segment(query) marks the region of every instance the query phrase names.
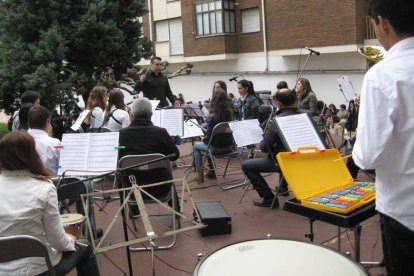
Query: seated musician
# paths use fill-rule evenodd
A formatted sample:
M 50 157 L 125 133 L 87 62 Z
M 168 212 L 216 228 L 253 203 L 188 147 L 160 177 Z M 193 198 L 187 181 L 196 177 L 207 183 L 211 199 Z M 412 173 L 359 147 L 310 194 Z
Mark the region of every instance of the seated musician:
M 75 241 L 75 237 L 65 233 L 59 213 L 56 188 L 49 179 L 50 173 L 42 163 L 36 151 L 34 138 L 25 132 L 13 132 L 5 135 L 0 141 L 0 188 L 2 195 L 0 206 L 0 236 L 5 237 L 16 235 L 27 235 L 35 237 L 42 241 L 48 249 L 51 262 L 55 269 L 57 275 L 64 275 L 69 273 L 75 266 L 79 275 L 100 275 L 95 256 L 88 241 L 84 240 Z M 44 258 L 25 258 L 0 264 L 0 275 L 49 275 L 47 266 Z
M 265 207 L 269 207 L 274 199 L 274 195 L 266 181 L 260 174 L 266 172 L 274 172 L 278 171 L 278 167 L 276 163 L 275 157 L 277 153 L 284 150 L 284 148 L 278 135 L 274 123 L 270 122 L 269 123 L 264 134 L 264 138 L 260 143 L 260 150 L 268 154 L 267 158 L 258 158 L 245 160 L 242 165 L 242 170 L 249 179 L 254 188 L 261 198 L 254 201 L 254 206 Z M 279 108 L 275 116 L 287 116 L 299 114 L 296 95 L 289 88 L 284 88 L 277 91 L 273 98 Z M 278 187 L 280 195 L 287 195 L 289 194 L 286 181 L 285 181 Z
M 44 165 L 55 175 L 57 174 L 57 166 L 59 162 L 60 149 L 55 147 L 62 145 L 58 139 L 50 137 L 48 134 L 50 128 L 51 116 L 51 112 L 46 108 L 42 106 L 34 106 L 29 109 L 28 118 L 29 126 L 28 133 L 35 139 L 36 143 L 36 150 L 40 157 Z
M 119 149 L 119 159 L 128 155 L 135 155 L 159 153 L 165 155 L 175 154 L 176 155 L 169 160 L 174 161 L 179 158 L 180 153 L 178 148 L 173 141 L 166 129 L 160 127 L 154 126 L 151 121 L 152 113 L 152 106 L 150 101 L 146 98 L 138 99 L 138 100 L 131 104 L 131 123 L 129 127 L 120 130 L 119 139 L 119 144 L 125 147 L 125 149 Z M 133 171 L 125 172 L 125 175 L 132 174 L 136 175 L 138 183 L 146 183 L 146 184 L 159 182 L 167 180 L 168 173 L 162 168 L 160 169 L 155 169 L 150 172 L 141 172 Z M 162 194 L 170 190 L 170 185 L 162 185 L 148 188 L 147 191 L 154 196 Z

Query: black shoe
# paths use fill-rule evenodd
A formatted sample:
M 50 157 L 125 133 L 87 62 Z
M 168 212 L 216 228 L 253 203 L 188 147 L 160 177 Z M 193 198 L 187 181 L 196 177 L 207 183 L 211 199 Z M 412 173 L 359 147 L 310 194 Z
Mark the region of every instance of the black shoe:
M 275 190 L 276 194 L 282 196 L 289 196 L 289 191 L 287 187 L 276 187 Z
M 95 231 L 94 236 L 95 234 L 95 240 L 101 238 L 103 235 L 103 229 L 101 228 L 97 228 Z
M 272 203 L 274 198 L 259 198 L 261 199 L 254 200 L 254 205 L 260 207 L 270 207 Z

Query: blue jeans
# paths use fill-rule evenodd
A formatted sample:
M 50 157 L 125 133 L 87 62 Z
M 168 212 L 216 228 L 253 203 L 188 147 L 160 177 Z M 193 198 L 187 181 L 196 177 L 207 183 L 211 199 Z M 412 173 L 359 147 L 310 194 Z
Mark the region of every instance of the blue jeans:
M 99 276 L 100 274 L 95 255 L 92 250 L 90 242 L 82 239 L 77 241 L 88 246 L 82 246 L 75 243 L 76 251 L 71 251 L 63 252 L 62 257 L 58 264 L 54 268 L 57 275 L 65 275 L 71 271 L 72 269 L 76 267 L 77 273 L 78 276 Z M 46 272 L 38 275 L 45 276 L 50 274 L 47 270 Z
M 260 173 L 269 172 L 278 172 L 279 168 L 271 158 L 258 158 L 254 159 L 250 159 L 243 161 L 242 168 L 243 171 L 250 181 L 253 187 L 257 192 L 261 198 L 270 198 L 274 196 L 269 186 L 264 178 Z M 281 186 L 287 187 L 287 183 L 284 181 Z
M 388 276 L 399 276 L 412 275 L 414 268 L 414 231 L 406 227 L 394 219 L 384 214 L 380 213 L 380 218 L 382 237 L 384 258 Z
M 206 152 L 207 150 L 208 145 L 203 142 L 198 142 L 194 144 L 193 148 L 193 152 L 194 160 L 196 168 L 201 168 L 202 166 L 202 161 L 203 159 L 202 152 Z M 222 148 L 216 148 L 210 145 L 210 149 L 213 154 L 224 154 L 228 153 L 232 151 L 232 147 Z M 209 168 L 213 170 L 212 160 L 209 158 L 207 158 L 209 164 Z

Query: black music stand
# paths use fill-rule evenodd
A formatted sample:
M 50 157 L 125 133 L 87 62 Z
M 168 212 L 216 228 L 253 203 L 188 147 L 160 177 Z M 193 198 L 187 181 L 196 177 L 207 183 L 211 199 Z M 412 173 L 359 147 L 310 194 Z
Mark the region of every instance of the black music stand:
M 202 118 L 205 116 L 203 112 L 201 111 L 200 107 L 196 104 L 188 104 L 188 105 L 184 107 L 184 111 L 185 115 L 188 119 L 196 119 L 198 123 L 203 123 L 204 119 Z
M 355 250 L 355 260 L 361 264 L 372 265 L 378 265 L 378 262 L 360 262 L 360 238 L 362 229 L 360 225 L 361 222 L 370 218 L 377 214 L 374 201 L 363 206 L 347 214 L 342 214 L 319 209 L 314 208 L 302 205 L 295 197 L 286 201 L 284 205 L 283 210 L 307 217 L 309 218 L 310 226 L 310 233 L 305 235 L 312 243 L 314 238 L 313 223 L 316 219 L 333 225 L 338 226 L 338 249 L 340 252 L 340 227 L 347 228 L 354 228 Z

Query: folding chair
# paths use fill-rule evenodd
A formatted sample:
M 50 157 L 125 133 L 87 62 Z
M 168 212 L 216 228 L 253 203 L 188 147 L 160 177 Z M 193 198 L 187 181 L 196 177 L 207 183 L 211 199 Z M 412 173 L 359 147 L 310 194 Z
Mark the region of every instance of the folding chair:
M 57 192 L 59 204 L 60 209 L 61 213 L 65 210 L 69 212 L 68 206 L 67 202 L 74 201 L 76 206 L 76 213 L 80 214 L 84 216 L 88 215 L 92 228 L 94 237 L 89 237 L 89 232 L 87 231 L 88 227 L 84 227 L 83 234 L 85 238 L 90 240 L 98 238 L 102 235 L 102 229 L 96 229 L 94 211 L 92 202 L 92 198 L 88 199 L 89 209 L 87 215 L 84 209 L 81 198 L 81 194 L 86 194 L 89 192 L 85 182 L 84 182 L 82 178 L 76 177 L 68 177 L 60 180 L 56 179 L 52 179 L 55 183 L 58 182 Z M 92 186 L 89 190 L 92 191 Z M 68 183 L 70 185 L 64 185 Z
M 167 173 L 162 175 L 163 180 L 159 179 L 156 181 L 151 181 L 147 178 L 143 181 L 138 175 L 137 179 L 138 185 L 150 184 L 173 179 L 170 160 L 166 159 L 130 169 L 129 171 L 124 171 L 124 175 L 134 174 L 133 171 L 143 174 L 147 176 L 151 176 L 151 172 L 155 169 L 166 169 Z M 118 168 L 121 169 L 138 164 L 164 157 L 164 154 L 153 153 L 155 154 L 132 155 L 128 155 L 121 158 L 118 163 Z M 168 191 L 154 195 L 155 198 L 162 202 L 167 202 L 175 211 L 179 211 L 179 207 L 178 198 L 174 183 L 168 184 L 162 184 L 165 185 L 170 185 L 170 189 Z M 130 217 L 132 220 L 135 231 L 138 231 L 134 219 L 134 218 L 140 216 L 131 214 L 131 206 L 136 208 L 137 204 L 135 198 L 128 200 L 128 206 L 130 209 Z M 179 217 L 172 212 L 172 218 L 173 230 L 175 231 L 180 224 Z M 175 245 L 176 239 L 176 234 L 174 234 L 172 242 L 170 244 L 162 246 L 157 246 L 156 249 L 168 249 Z M 158 203 L 144 194 L 143 193 L 144 204 L 154 204 Z M 152 250 L 148 247 L 140 247 L 134 248 L 130 247 L 130 251 L 139 251 Z M 162 216 L 167 214 L 159 214 L 151 216 Z M 119 179 L 116 180 L 119 184 Z M 150 190 L 147 191 L 152 194 Z M 161 187 L 160 185 L 155 187 Z
M 52 276 L 56 276 L 55 271 L 51 263 L 48 251 L 46 247 L 43 242 L 36 238 L 31 236 L 25 235 L 15 235 L 17 236 L 3 237 L 0 238 L 0 263 L 8 262 L 16 260 L 23 258 L 32 257 L 44 257 L 46 264 L 48 268 L 49 272 Z
M 226 190 L 245 185 L 247 179 L 244 173 L 242 179 L 234 179 L 223 183 L 221 177 L 225 179 L 229 164 L 232 157 L 237 157 L 241 168 L 242 163 L 241 158 L 232 136 L 232 131 L 229 126 L 228 122 L 223 122 L 216 125 L 213 130 L 211 136 L 207 149 L 205 153 L 203 153 L 204 156 L 202 165 L 203 169 L 207 158 L 210 158 L 219 186 L 224 190 Z M 224 151 L 219 148 L 212 147 L 216 138 L 221 135 L 231 135 L 233 140 L 232 149 L 228 152 Z M 227 159 L 226 165 L 224 169 L 224 172 L 220 174 L 216 163 L 216 159 Z

